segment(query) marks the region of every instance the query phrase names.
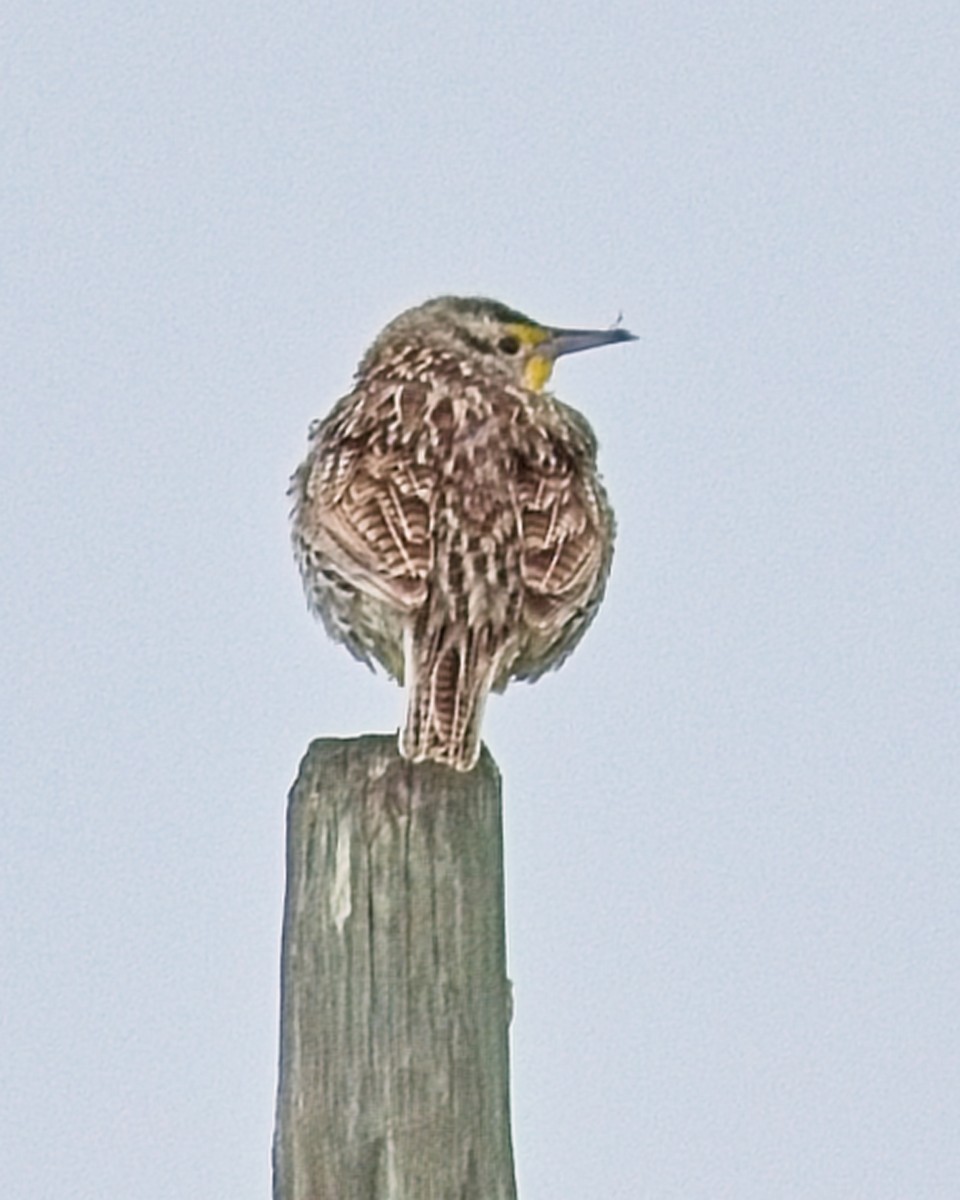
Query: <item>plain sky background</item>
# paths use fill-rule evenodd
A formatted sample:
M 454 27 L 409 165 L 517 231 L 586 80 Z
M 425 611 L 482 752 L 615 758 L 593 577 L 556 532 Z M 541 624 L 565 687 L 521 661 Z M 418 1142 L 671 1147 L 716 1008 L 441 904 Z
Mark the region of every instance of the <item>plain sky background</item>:
M 310 738 L 396 728 L 401 693 L 354 663 L 307 615 L 287 542 L 285 482 L 304 451 L 307 424 L 344 392 L 365 345 L 398 310 L 441 292 L 490 294 L 550 324 L 605 326 L 620 313 L 641 341 L 562 362 L 554 389 L 592 420 L 620 530 L 606 606 L 562 672 L 490 702 L 485 734 L 505 778 L 515 1146 L 521 1199 L 953 1200 L 960 1195 L 960 347 L 960 11 L 955 1 L 443 4 L 30 1 L 0 16 L 0 463 L 2 750 L 0 857 L 0 1191 L 5 1200 L 267 1198 L 275 1080 L 285 795 Z

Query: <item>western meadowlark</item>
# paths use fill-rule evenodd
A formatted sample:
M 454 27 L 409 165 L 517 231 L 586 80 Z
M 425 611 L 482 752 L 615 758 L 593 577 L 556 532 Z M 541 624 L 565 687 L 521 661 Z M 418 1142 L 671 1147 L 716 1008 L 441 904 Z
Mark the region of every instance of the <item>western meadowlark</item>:
M 371 667 L 374 659 L 407 690 L 406 723 L 400 735 L 400 753 L 413 761 L 429 759 L 466 771 L 478 760 L 482 711 L 490 690 L 502 691 L 511 679 L 533 680 L 562 662 L 579 641 L 600 605 L 613 552 L 614 517 L 596 470 L 596 439 L 585 417 L 543 390 L 557 356 L 634 338 L 621 327 L 599 331 L 550 328 L 490 299 L 441 297 L 403 313 L 386 326 L 360 362 L 353 389 L 310 429 L 308 455 L 291 479 L 293 541 L 310 607 L 320 616 L 328 633 Z

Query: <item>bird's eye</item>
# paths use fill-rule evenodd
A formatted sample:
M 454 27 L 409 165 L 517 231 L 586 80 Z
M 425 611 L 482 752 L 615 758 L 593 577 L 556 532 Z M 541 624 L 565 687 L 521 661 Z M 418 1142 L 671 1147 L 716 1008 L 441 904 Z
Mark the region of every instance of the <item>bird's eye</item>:
M 498 343 L 498 349 L 503 353 L 509 355 L 514 355 L 519 351 L 520 343 L 518 339 L 510 334 L 500 339 Z

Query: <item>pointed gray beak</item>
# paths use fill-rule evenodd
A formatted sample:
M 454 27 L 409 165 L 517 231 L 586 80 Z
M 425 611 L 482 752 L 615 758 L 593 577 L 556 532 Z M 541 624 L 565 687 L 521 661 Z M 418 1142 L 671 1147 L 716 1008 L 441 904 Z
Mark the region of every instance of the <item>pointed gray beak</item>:
M 637 340 L 636 336 L 625 329 L 618 326 L 607 330 L 551 329 L 549 339 L 536 348 L 538 353 L 555 359 L 563 355 L 621 342 Z

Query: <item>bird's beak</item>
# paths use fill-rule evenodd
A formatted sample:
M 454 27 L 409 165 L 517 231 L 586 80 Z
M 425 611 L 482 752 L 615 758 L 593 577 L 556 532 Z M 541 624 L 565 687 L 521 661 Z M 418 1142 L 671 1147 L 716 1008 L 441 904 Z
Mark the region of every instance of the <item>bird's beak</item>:
M 533 340 L 535 349 L 525 364 L 524 381 L 531 390 L 539 393 L 549 379 L 555 362 L 560 356 L 592 348 L 636 339 L 631 333 L 619 326 L 604 330 L 540 329 Z
M 619 326 L 604 330 L 550 329 L 548 338 L 537 347 L 537 353 L 554 360 L 564 355 L 611 344 L 636 340 L 636 336 Z

